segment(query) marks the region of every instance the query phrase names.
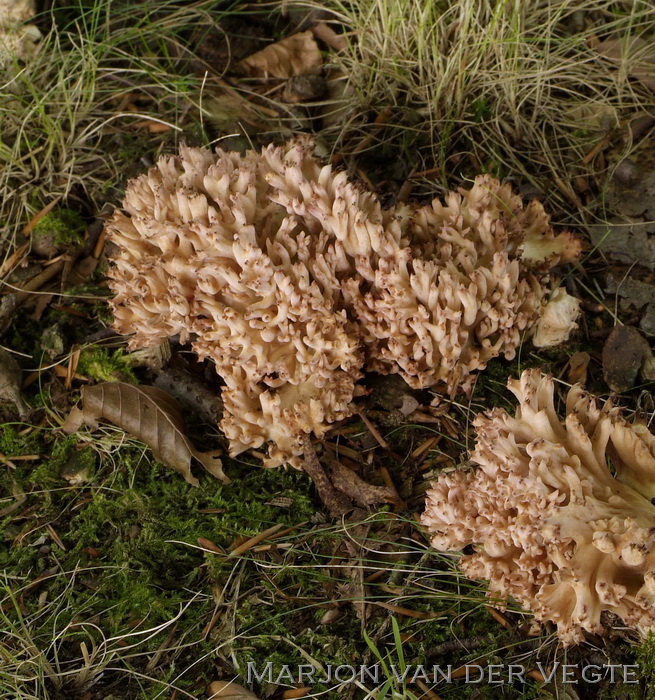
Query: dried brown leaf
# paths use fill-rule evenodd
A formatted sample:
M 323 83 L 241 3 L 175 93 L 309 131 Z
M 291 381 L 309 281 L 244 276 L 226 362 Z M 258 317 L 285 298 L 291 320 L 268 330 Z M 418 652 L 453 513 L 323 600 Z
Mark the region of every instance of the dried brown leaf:
M 18 484 L 12 480 L 11 485 L 11 489 L 12 495 L 16 500 L 8 505 L 0 509 L 0 517 L 4 517 L 10 514 L 19 508 L 28 498 Z
M 227 681 L 214 681 L 207 687 L 207 695 L 212 700 L 220 698 L 224 700 L 260 700 L 251 691 L 233 682 Z
M 322 63 L 321 53 L 311 31 L 297 33 L 268 46 L 262 50 L 242 60 L 241 64 L 252 77 L 275 78 L 288 78 L 306 73 L 319 67 Z
M 7 401 L 15 404 L 18 410 L 20 417 L 23 418 L 28 415 L 28 409 L 21 395 L 20 389 L 22 378 L 22 372 L 16 360 L 4 349 L 0 348 L 0 402 Z
M 107 382 L 82 389 L 82 408 L 73 408 L 61 429 L 72 434 L 83 424 L 96 428 L 100 419 L 107 420 L 144 442 L 151 448 L 156 459 L 165 465 L 181 473 L 189 484 L 197 486 L 199 482 L 192 474 L 190 466 L 192 457 L 200 462 L 211 474 L 225 483 L 229 483 L 229 479 L 223 472 L 220 459 L 212 454 L 197 451 L 185 435 L 182 414 L 176 402 L 167 392 L 152 386 L 137 386 L 120 382 Z
M 648 337 L 655 337 L 655 285 L 638 279 L 621 277 L 615 278 L 611 273 L 607 275 L 606 286 L 606 291 L 621 298 L 619 305 L 623 311 L 632 311 L 637 310 L 641 315 L 640 328 Z
M 588 367 L 592 357 L 586 352 L 576 352 L 570 358 L 569 363 L 568 382 L 571 384 L 576 384 L 578 383 L 584 386 L 586 384 L 587 378 Z

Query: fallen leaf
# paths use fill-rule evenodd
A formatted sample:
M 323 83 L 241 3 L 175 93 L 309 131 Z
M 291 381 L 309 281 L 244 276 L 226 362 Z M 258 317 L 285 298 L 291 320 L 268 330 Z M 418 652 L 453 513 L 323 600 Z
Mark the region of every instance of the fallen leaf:
M 594 248 L 598 250 L 613 260 L 621 263 L 630 265 L 635 263 L 650 270 L 655 270 L 655 237 L 651 234 L 655 233 L 655 224 L 648 222 L 628 221 L 617 218 L 613 218 L 606 222 L 589 226 L 588 229 Z M 646 201 L 643 197 L 638 201 L 642 204 Z M 636 215 L 641 215 L 643 210 L 639 210 Z
M 327 84 L 325 78 L 317 73 L 311 73 L 292 77 L 286 83 L 281 98 L 285 102 L 295 104 L 317 100 L 323 97 L 327 88 Z
M 641 313 L 640 329 L 649 337 L 655 337 L 655 285 L 630 277 L 619 280 L 615 279 L 612 274 L 608 274 L 606 284 L 606 291 L 621 298 L 620 307 L 623 311 L 628 311 L 633 308 Z
M 342 613 L 339 607 L 335 607 L 327 610 L 320 619 L 319 622 L 320 625 L 327 625 L 332 623 L 336 621 L 341 617 Z
M 197 452 L 184 433 L 184 424 L 181 412 L 176 402 L 167 392 L 152 386 L 137 386 L 120 382 L 106 382 L 82 389 L 82 408 L 73 408 L 62 428 L 65 432 L 72 433 L 77 431 L 83 423 L 95 429 L 98 419 L 105 419 L 144 442 L 151 448 L 156 459 L 165 465 L 181 473 L 187 482 L 196 487 L 200 482 L 192 475 L 190 466 L 192 457 L 200 462 L 211 474 L 225 483 L 229 483 L 229 478 L 223 473 L 221 460 L 210 453 Z
M 11 489 L 12 495 L 16 500 L 8 505 L 0 509 L 0 517 L 4 517 L 10 514 L 19 508 L 28 498 L 18 484 L 12 480 L 11 485 Z
M 297 33 L 268 46 L 262 50 L 244 59 L 240 63 L 252 77 L 275 78 L 288 78 L 308 72 L 321 66 L 322 60 L 320 51 L 311 31 Z
M 14 403 L 22 420 L 27 415 L 28 409 L 22 397 L 20 390 L 22 382 L 22 370 L 14 358 L 4 349 L 0 348 L 0 402 L 4 401 Z
M 260 700 L 251 691 L 233 682 L 227 681 L 214 681 L 207 687 L 207 694 L 210 700 L 217 698 L 233 700 Z

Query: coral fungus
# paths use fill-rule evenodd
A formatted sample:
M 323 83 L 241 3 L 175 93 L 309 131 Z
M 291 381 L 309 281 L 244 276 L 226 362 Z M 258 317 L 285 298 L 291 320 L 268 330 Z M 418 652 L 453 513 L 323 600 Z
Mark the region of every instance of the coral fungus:
M 603 633 L 603 610 L 617 614 L 626 624 L 644 630 L 655 628 L 655 508 L 648 499 L 655 493 L 655 438 L 642 426 L 628 424 L 609 402 L 599 408 L 595 399 L 576 385 L 567 394 L 565 420 L 559 420 L 554 406 L 552 378 L 530 369 L 508 384 L 519 403 L 515 418 L 498 407 L 474 420 L 478 439 L 471 458 L 479 467 L 473 471 L 464 469 L 442 474 L 428 493 L 422 521 L 432 535 L 432 545 L 439 550 L 458 550 L 473 544 L 476 552 L 462 557 L 461 567 L 468 577 L 489 580 L 489 594 L 507 600 L 510 596 L 535 614 L 536 620 L 555 622 L 560 639 L 568 645 L 583 640 L 583 631 Z
M 576 257 L 580 244 L 566 232 L 555 237 L 541 205 L 534 202 L 523 210 L 520 198 L 488 175 L 477 178 L 474 186 L 424 207 L 403 205 L 384 210 L 375 196 L 313 158 L 311 141 L 299 138 L 285 145 L 241 154 L 182 147 L 178 156 L 163 156 L 155 168 L 128 184 L 123 212 L 117 212 L 107 226 L 116 249 L 110 272 L 116 328 L 123 334 L 132 334 L 131 347 L 141 347 L 178 334 L 202 358 L 211 358 L 225 383 L 223 428 L 234 454 L 269 443 L 268 467 L 288 462 L 298 465 L 305 435 L 322 435 L 332 422 L 348 417 L 363 369 L 400 374 L 415 388 L 444 383 L 451 392 L 471 387 L 471 374 L 499 354 L 512 358 L 523 334 L 533 332 L 548 306 L 550 294 L 571 299 L 568 327 L 559 333 L 559 340 L 573 327 L 578 304 L 547 276 L 555 263 Z

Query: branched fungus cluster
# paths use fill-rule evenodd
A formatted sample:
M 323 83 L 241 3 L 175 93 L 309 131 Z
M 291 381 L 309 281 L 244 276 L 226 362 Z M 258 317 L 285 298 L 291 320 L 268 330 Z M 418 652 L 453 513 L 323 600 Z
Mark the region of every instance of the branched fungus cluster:
M 298 466 L 304 438 L 311 433 L 321 437 L 332 423 L 348 416 L 363 370 L 400 374 L 413 387 L 422 388 L 441 383 L 451 392 L 471 389 L 472 373 L 500 354 L 511 360 L 522 338 L 534 333 L 539 345 L 555 344 L 568 336 L 578 312 L 578 303 L 549 277 L 550 268 L 577 257 L 580 244 L 566 232 L 555 236 L 542 206 L 536 200 L 524 208 L 519 196 L 490 176 L 479 176 L 470 190 L 461 190 L 426 206 L 404 205 L 384 209 L 375 196 L 313 157 L 311 141 L 298 139 L 284 145 L 243 154 L 182 147 L 178 156 L 163 156 L 153 169 L 128 184 L 123 211 L 115 214 L 107 226 L 115 248 L 110 274 L 116 330 L 132 336 L 131 347 L 142 347 L 178 334 L 202 358 L 211 358 L 225 383 L 222 429 L 230 442 L 232 455 L 268 444 L 267 467 L 289 462 Z
M 603 633 L 603 610 L 618 615 L 626 624 L 644 630 L 655 629 L 655 506 L 648 500 L 655 495 L 655 438 L 645 426 L 628 424 L 609 402 L 599 408 L 595 399 L 575 385 L 567 394 L 565 419 L 560 421 L 554 406 L 552 378 L 530 369 L 508 386 L 519 402 L 515 418 L 499 407 L 476 419 L 477 443 L 471 456 L 478 469 L 453 471 L 440 476 L 428 494 L 423 522 L 432 534 L 432 545 L 439 550 L 459 550 L 472 544 L 476 552 L 462 557 L 461 567 L 469 578 L 489 580 L 489 594 L 506 601 L 510 596 L 535 614 L 536 620 L 555 622 L 559 636 L 566 645 L 583 640 L 583 631 Z

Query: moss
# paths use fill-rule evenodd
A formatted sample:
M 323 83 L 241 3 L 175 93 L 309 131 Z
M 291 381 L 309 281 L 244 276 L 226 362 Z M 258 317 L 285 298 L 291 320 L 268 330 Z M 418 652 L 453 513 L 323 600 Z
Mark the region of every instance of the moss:
M 636 648 L 635 655 L 635 662 L 639 665 L 640 669 L 639 676 L 641 681 L 640 686 L 643 686 L 644 694 L 640 696 L 645 700 L 655 700 L 655 633 L 650 632 L 645 640 Z
M 236 640 L 231 646 L 236 659 L 238 672 L 242 675 L 242 683 L 246 681 L 245 673 L 249 663 L 255 668 L 263 670 L 268 662 L 272 664 L 272 677 L 275 679 L 285 665 L 293 669 L 307 663 L 307 658 L 300 650 L 308 652 L 314 660 L 325 666 L 334 666 L 356 664 L 361 662 L 362 657 L 357 642 L 360 638 L 359 623 L 354 617 L 337 629 L 325 630 L 308 626 L 298 632 L 293 631 L 293 610 L 267 616 L 262 615 L 262 604 L 246 602 L 239 607 L 240 618 L 238 620 L 239 629 L 244 630 L 246 638 L 243 642 Z M 313 692 L 324 692 L 330 690 L 329 686 L 317 682 L 312 685 Z
M 213 581 L 220 587 L 226 584 L 236 561 L 227 561 L 197 548 L 198 537 L 205 537 L 228 549 L 237 536 L 250 536 L 279 522 L 291 525 L 314 516 L 314 504 L 306 494 L 308 483 L 306 476 L 295 471 L 250 470 L 230 487 L 203 475 L 199 488 L 193 489 L 173 471 L 148 460 L 141 446 L 123 445 L 115 455 L 116 469 L 104 458 L 93 481 L 78 488 L 67 488 L 59 473 L 73 456 L 95 463 L 97 457 L 87 448 L 78 451 L 75 437 L 45 432 L 37 446 L 6 427 L 2 435 L 3 446 L 20 452 L 38 448 L 52 457 L 28 470 L 23 463 L 13 474 L 28 494 L 32 483 L 36 488 L 29 497 L 29 516 L 33 521 L 20 529 L 27 533 L 18 543 L 2 549 L 0 564 L 12 580 L 31 580 L 51 567 L 53 562 L 36 544 L 44 536 L 63 573 L 48 581 L 49 599 L 58 600 L 59 612 L 47 624 L 51 626 L 46 639 L 71 624 L 75 618 L 94 619 L 93 630 L 72 629 L 63 636 L 58 653 L 63 657 L 79 658 L 75 649 L 85 634 L 97 635 L 99 641 L 168 622 L 184 611 L 177 623 L 184 634 L 198 638 L 188 659 L 180 657 L 177 662 L 189 666 L 216 647 L 216 639 L 203 640 L 200 633 L 213 614 L 214 603 L 207 593 Z M 157 634 L 145 635 L 139 649 L 154 652 L 167 636 L 169 629 Z M 256 588 L 260 576 L 246 560 L 240 564 L 249 587 Z M 274 496 L 289 496 L 294 499 L 294 511 L 283 510 L 269 503 Z M 42 528 L 44 520 L 52 524 L 67 549 L 61 551 Z M 26 596 L 22 616 L 38 613 L 38 595 Z M 70 572 L 80 570 L 75 586 L 71 584 Z M 151 697 L 144 688 L 139 697 Z M 18 532 L 7 532 L 13 541 Z M 227 467 L 233 474 L 238 466 Z
M 79 374 L 99 382 L 114 382 L 119 381 L 133 383 L 138 383 L 134 373 L 125 357 L 124 351 L 120 348 L 114 351 L 98 346 L 91 346 L 85 348 L 81 351 L 77 370 Z
M 78 244 L 82 242 L 85 229 L 85 222 L 79 213 L 73 210 L 67 209 L 61 209 L 49 213 L 37 222 L 33 229 L 33 235 L 37 237 L 42 236 L 53 236 L 56 243 L 61 245 L 74 244 Z
M 26 433 L 23 432 L 24 425 L 7 423 L 0 426 L 0 452 L 10 458 L 13 456 L 22 456 L 32 454 L 38 454 L 41 450 L 42 444 L 39 435 L 39 430 L 32 430 Z
M 33 319 L 33 311 L 24 307 L 20 307 L 14 312 L 12 323 L 3 339 L 3 344 L 7 345 L 17 352 L 32 356 L 34 360 L 39 361 L 39 354 L 36 348 L 43 329 L 41 324 Z

